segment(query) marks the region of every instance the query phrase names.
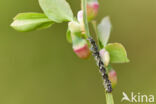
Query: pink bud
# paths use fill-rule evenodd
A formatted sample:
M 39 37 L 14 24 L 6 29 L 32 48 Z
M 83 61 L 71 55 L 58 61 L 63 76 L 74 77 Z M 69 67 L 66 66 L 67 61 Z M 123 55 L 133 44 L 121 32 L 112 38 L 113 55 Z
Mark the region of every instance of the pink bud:
M 80 26 L 82 34 L 85 34 L 85 29 L 83 19 L 83 12 L 84 11 L 80 10 L 77 15 L 78 22 L 80 23 Z
M 112 84 L 113 89 L 116 85 L 117 83 L 117 74 L 115 70 L 113 69 L 111 69 L 108 74 L 110 80 Z
M 90 21 L 96 17 L 97 16 L 99 7 L 99 3 L 97 2 L 89 2 L 87 5 L 87 12 L 88 20 Z
M 83 40 L 78 43 L 74 45 L 73 44 L 73 49 L 77 56 L 82 59 L 87 59 L 90 55 L 90 51 L 86 40 L 83 39 Z
M 78 10 L 77 18 L 79 22 L 82 22 L 83 20 L 83 11 L 81 9 L 79 12 Z

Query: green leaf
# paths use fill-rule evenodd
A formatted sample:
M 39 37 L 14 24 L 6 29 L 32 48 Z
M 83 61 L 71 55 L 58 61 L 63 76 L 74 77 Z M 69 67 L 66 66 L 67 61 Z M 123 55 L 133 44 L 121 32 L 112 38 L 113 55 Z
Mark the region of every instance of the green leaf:
M 50 19 L 47 18 L 44 14 L 38 13 L 21 13 L 17 15 L 14 19 L 13 23 L 11 24 L 11 28 L 12 26 L 15 30 L 25 32 L 35 30 L 42 29 L 50 27 L 53 23 Z
M 44 12 L 48 17 L 50 19 L 53 21 L 54 21 L 58 23 L 60 23 L 64 21 L 72 21 L 73 19 L 73 14 L 69 4 L 65 1 L 67 0 L 39 0 L 39 3 L 41 7 Z
M 100 48 L 102 48 L 107 45 L 107 44 L 109 40 L 111 30 L 112 26 L 109 18 L 108 16 L 104 18 L 103 19 L 99 25 L 98 26 L 98 36 L 99 40 L 101 43 L 103 47 Z
M 66 33 L 66 38 L 69 43 L 72 43 L 71 31 L 68 29 Z
M 128 59 L 126 51 L 123 45 L 119 43 L 111 43 L 109 44 L 105 47 L 108 52 L 109 52 L 110 56 L 110 62 L 113 63 L 125 63 L 129 62 L 129 59 Z

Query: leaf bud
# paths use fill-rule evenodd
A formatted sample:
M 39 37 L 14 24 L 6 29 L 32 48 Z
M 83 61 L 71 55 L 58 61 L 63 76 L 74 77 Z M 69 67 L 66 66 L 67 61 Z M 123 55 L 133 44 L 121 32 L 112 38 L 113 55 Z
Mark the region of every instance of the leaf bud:
M 73 33 L 77 33 L 82 31 L 81 30 L 80 26 L 81 28 L 80 23 L 73 21 L 72 21 L 68 23 L 69 30 Z
M 110 57 L 109 52 L 104 49 L 101 49 L 100 51 L 100 55 L 102 59 L 102 61 L 103 61 L 105 66 L 107 67 L 109 65 L 110 61 Z

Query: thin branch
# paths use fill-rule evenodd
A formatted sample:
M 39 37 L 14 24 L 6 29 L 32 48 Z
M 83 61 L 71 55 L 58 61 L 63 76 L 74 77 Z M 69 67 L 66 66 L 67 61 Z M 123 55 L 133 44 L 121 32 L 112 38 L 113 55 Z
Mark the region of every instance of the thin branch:
M 97 30 L 97 25 L 95 20 L 91 21 L 95 33 L 96 42 L 98 46 L 101 46 L 99 45 L 99 39 L 98 39 L 98 30 Z M 99 48 L 100 48 L 100 47 Z
M 87 5 L 86 1 L 87 2 L 86 0 L 82 0 L 82 4 L 83 12 L 83 19 L 85 27 L 85 32 L 88 37 L 91 37 L 89 30 L 88 22 L 87 15 L 87 8 L 86 10 L 87 6 L 86 3 Z
M 97 63 L 97 65 L 99 68 L 99 70 L 102 75 L 102 77 L 104 81 L 104 85 L 106 93 L 106 98 L 107 104 L 114 104 L 114 102 L 113 97 L 111 91 L 112 93 L 112 86 L 110 81 L 108 77 L 108 75 L 106 71 L 106 67 L 105 69 L 104 64 L 100 56 L 100 54 L 97 46 L 95 41 L 94 40 L 91 36 L 89 30 L 88 22 L 87 17 L 87 7 L 86 7 L 87 5 L 86 0 L 80 0 L 82 1 L 83 15 L 83 20 L 84 22 L 86 35 L 88 36 L 88 39 L 91 45 L 91 49 L 89 50 L 91 50 L 94 57 Z
M 88 39 L 91 45 L 91 49 L 93 56 L 94 56 L 97 63 L 97 67 L 98 66 L 103 78 L 104 82 L 104 86 L 107 93 L 111 93 L 112 91 L 112 86 L 107 74 L 106 69 L 104 66 L 104 64 L 100 56 L 98 48 L 95 41 L 94 40 L 91 36 L 89 30 L 87 16 L 87 6 L 86 8 L 87 2 L 86 4 L 87 1 L 86 0 L 82 0 L 83 10 L 83 18 L 85 26 L 85 30 L 88 37 Z

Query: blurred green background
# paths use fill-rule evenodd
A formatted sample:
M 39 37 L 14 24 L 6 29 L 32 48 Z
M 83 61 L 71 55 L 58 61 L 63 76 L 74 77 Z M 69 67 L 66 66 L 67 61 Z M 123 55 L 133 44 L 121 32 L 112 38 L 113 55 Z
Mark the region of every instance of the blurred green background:
M 18 13 L 23 12 L 42 12 L 38 4 L 38 0 L 1 0 L 0 3 L 0 52 L 0 104 L 105 104 L 105 96 L 101 78 L 93 58 L 86 60 L 78 59 L 71 49 L 71 45 L 66 42 L 65 34 L 67 27 L 67 23 L 53 25 L 53 27 L 46 30 L 25 33 L 17 32 L 9 27 L 13 17 Z M 129 93 L 133 91 L 136 93 L 147 94 L 147 95 L 152 94 L 156 96 L 156 56 L 156 0 L 100 0 L 100 12 L 97 18 L 98 22 L 105 16 L 109 15 L 111 18 L 113 26 L 110 42 L 119 42 L 123 43 L 127 50 L 129 58 L 131 62 L 127 64 L 115 64 L 113 65 L 117 72 L 118 76 L 118 84 L 113 93 L 115 101 L 115 104 L 121 104 L 122 93 L 123 91 Z M 80 0 L 66 0 L 70 3 L 75 15 L 80 8 Z

